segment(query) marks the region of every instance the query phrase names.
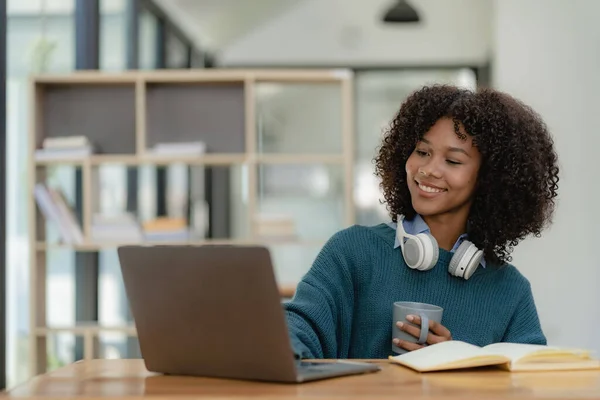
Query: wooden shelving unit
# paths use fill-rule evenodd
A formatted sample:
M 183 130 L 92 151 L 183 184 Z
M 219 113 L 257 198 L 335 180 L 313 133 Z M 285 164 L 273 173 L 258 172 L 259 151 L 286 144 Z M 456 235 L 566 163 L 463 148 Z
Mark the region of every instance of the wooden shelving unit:
M 320 246 L 327 238 L 273 238 L 267 240 L 257 235 L 255 217 L 259 211 L 259 169 L 265 166 L 318 164 L 339 168 L 343 176 L 343 226 L 354 224 L 353 185 L 354 151 L 352 73 L 346 70 L 194 70 L 188 71 L 171 71 L 108 73 L 86 72 L 54 76 L 46 75 L 33 78 L 31 88 L 32 110 L 30 136 L 29 212 L 30 218 L 30 326 L 31 330 L 30 363 L 32 376 L 46 371 L 47 357 L 46 341 L 48 335 L 64 331 L 84 338 L 84 358 L 94 358 L 96 338 L 103 332 L 121 332 L 131 336 L 137 335 L 134 326 L 100 326 L 93 324 L 70 326 L 48 326 L 46 314 L 46 291 L 47 251 L 58 248 L 81 252 L 94 252 L 133 243 L 113 242 L 93 242 L 90 235 L 94 206 L 95 169 L 112 164 L 135 167 L 178 164 L 221 167 L 242 166 L 246 169 L 247 191 L 246 213 L 248 236 L 240 238 L 218 238 L 195 241 L 159 243 L 200 245 L 209 243 L 232 244 L 292 244 L 302 246 Z M 339 91 L 340 115 L 330 115 L 340 125 L 340 152 L 270 152 L 260 148 L 257 115 L 257 90 L 262 83 L 284 85 L 325 85 Z M 82 217 L 80 222 L 85 241 L 76 245 L 45 241 L 46 222 L 36 202 L 34 191 L 36 183 L 46 181 L 48 167 L 71 166 L 80 170 L 82 175 Z M 40 148 L 45 137 L 71 136 L 82 135 L 99 145 L 99 153 L 79 159 L 56 159 L 49 161 L 36 161 L 35 151 Z M 202 139 L 210 150 L 202 156 L 157 156 L 148 150 L 158 142 L 184 142 Z M 281 285 L 282 296 L 292 296 L 295 285 Z

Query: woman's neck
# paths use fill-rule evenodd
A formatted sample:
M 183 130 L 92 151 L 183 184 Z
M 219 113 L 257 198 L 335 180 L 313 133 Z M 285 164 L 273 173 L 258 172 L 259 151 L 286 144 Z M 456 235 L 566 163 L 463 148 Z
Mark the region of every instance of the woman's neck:
M 466 216 L 451 214 L 445 214 L 447 215 L 427 216 L 423 216 L 424 221 L 426 222 L 430 230 L 431 234 L 436 240 L 440 248 L 450 251 L 460 236 L 461 235 L 466 232 L 466 224 L 467 220 Z

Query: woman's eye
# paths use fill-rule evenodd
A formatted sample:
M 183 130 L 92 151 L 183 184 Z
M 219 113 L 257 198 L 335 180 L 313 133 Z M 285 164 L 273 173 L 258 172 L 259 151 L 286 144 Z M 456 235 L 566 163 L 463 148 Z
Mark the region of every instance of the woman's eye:
M 447 160 L 447 164 L 448 163 L 452 165 L 459 165 L 462 163 L 460 162 L 451 160 Z
M 416 150 L 417 155 L 421 156 L 422 157 L 426 156 L 427 154 L 427 152 L 420 150 Z

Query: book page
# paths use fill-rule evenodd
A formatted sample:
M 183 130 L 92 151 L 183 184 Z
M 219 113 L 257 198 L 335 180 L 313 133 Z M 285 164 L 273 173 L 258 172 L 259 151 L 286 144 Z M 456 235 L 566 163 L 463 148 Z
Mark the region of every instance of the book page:
M 493 365 L 508 362 L 506 357 L 494 354 L 477 346 L 460 341 L 446 341 L 417 350 L 396 356 L 390 357 L 390 360 L 410 367 L 419 371 L 430 371 L 438 369 L 447 369 L 486 365 Z
M 502 342 L 504 343 L 495 343 L 482 348 L 492 353 L 503 355 L 511 359 L 513 363 L 517 362 L 525 357 L 536 354 L 543 355 L 553 355 L 565 357 L 570 355 L 574 358 L 586 358 L 589 354 L 587 351 L 579 349 L 572 349 L 541 345 L 533 344 L 511 343 Z

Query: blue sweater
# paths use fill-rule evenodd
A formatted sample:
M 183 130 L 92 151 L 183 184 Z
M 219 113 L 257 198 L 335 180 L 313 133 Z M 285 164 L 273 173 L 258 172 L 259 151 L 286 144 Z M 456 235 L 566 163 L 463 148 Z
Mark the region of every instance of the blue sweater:
M 414 301 L 438 305 L 444 309 L 442 324 L 450 330 L 454 339 L 482 346 L 497 342 L 512 342 L 546 344 L 546 339 L 541 329 L 529 281 L 510 264 L 500 268 L 489 265 L 485 268 L 480 267 L 468 281 L 448 274 L 448 265 L 453 253 L 441 249 L 437 265 L 429 271 L 411 270 L 405 263 L 399 248 L 394 249 L 395 231 L 384 223 L 374 227 L 354 226 L 336 233 L 324 246 L 311 268 L 298 285 L 294 298 L 284 305 L 292 345 L 297 356 L 304 358 L 386 358 L 392 354 L 392 306 L 394 301 Z

